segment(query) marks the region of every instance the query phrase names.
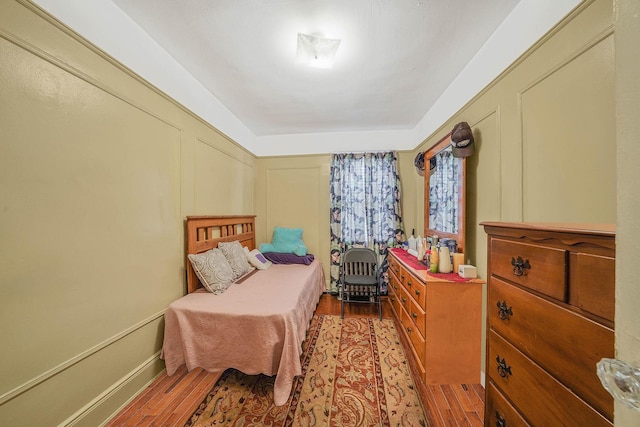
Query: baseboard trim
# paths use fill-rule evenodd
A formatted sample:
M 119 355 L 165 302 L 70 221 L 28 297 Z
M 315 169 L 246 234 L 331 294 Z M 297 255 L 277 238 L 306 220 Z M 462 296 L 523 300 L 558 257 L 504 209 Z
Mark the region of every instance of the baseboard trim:
M 118 393 L 128 385 L 147 372 L 154 370 L 156 366 L 160 361 L 160 351 L 158 351 L 124 377 L 103 392 L 60 424 L 59 427 L 82 425 L 86 418 L 90 417 L 92 413 L 111 399 L 117 397 Z M 136 393 L 128 397 L 126 401 L 122 404 L 106 419 L 99 426 L 104 426 L 109 420 L 135 398 L 140 393 Z M 149 380 L 139 389 L 143 390 L 159 377 L 166 370 L 163 368 Z

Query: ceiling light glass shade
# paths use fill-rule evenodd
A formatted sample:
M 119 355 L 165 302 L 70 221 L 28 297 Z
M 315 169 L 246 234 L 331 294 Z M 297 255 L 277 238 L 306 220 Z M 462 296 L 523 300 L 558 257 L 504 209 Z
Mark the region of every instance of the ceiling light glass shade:
M 306 65 L 319 68 L 331 68 L 333 64 L 334 58 L 341 41 L 340 39 L 331 39 L 325 38 L 317 34 L 310 35 L 298 33 L 297 44 L 297 61 Z

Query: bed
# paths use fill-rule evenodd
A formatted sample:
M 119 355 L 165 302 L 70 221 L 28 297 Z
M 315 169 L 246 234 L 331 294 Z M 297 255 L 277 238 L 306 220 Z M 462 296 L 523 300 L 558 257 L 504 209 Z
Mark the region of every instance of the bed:
M 201 285 L 187 258 L 187 295 L 171 303 L 165 314 L 165 332 L 162 353 L 168 376 L 172 375 L 185 363 L 188 370 L 199 367 L 211 372 L 221 373 L 231 367 L 250 375 L 260 374 L 275 375 L 274 390 L 274 403 L 279 406 L 285 404 L 289 396 L 294 377 L 301 374 L 300 358 L 303 340 L 317 304 L 326 286 L 322 266 L 316 258 L 311 264 L 274 264 L 266 270 L 254 270 L 229 287 L 224 293 L 217 295 L 207 292 Z M 255 248 L 255 216 L 189 216 L 186 223 L 187 254 L 203 253 L 223 242 L 238 241 L 250 250 Z

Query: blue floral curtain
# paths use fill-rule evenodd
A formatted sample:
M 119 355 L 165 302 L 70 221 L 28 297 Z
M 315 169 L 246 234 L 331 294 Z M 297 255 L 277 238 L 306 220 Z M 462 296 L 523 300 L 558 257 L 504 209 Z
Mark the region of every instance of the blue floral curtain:
M 346 250 L 354 246 L 371 248 L 378 254 L 381 280 L 381 292 L 386 295 L 388 287 L 388 275 L 386 271 L 386 262 L 387 248 L 395 246 L 396 230 L 403 229 L 400 201 L 401 197 L 400 179 L 397 170 L 397 160 L 396 151 L 383 153 L 332 154 L 330 176 L 330 205 L 331 253 L 330 284 L 329 292 L 338 293 L 339 266 L 342 255 Z
M 429 220 L 430 228 L 440 230 L 451 233 L 457 233 L 458 229 L 458 207 L 459 193 L 458 178 L 461 171 L 461 160 L 453 157 L 453 154 L 450 149 L 442 151 L 435 156 L 436 162 L 435 170 L 430 178 L 429 199 L 430 210 L 429 211 Z

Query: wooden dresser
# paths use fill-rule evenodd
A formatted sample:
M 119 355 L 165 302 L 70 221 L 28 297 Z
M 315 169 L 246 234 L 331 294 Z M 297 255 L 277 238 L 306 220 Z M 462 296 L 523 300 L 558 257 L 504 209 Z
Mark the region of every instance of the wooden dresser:
M 613 400 L 602 386 L 596 374 L 596 364 L 602 357 L 614 357 L 615 227 L 611 226 L 592 227 L 583 225 L 483 222 L 488 238 L 487 340 L 485 426 L 511 427 L 516 426 L 612 426 Z
M 391 250 L 389 257 L 389 299 L 395 315 L 402 328 L 421 375 L 422 381 L 426 384 L 476 384 L 480 382 L 482 314 L 482 290 L 484 282 L 478 278 L 465 282 L 456 282 L 431 276 L 424 270 L 413 268 L 407 263 L 402 261 L 402 254 Z

